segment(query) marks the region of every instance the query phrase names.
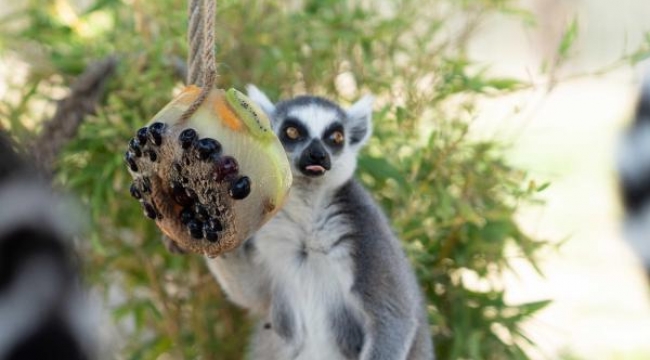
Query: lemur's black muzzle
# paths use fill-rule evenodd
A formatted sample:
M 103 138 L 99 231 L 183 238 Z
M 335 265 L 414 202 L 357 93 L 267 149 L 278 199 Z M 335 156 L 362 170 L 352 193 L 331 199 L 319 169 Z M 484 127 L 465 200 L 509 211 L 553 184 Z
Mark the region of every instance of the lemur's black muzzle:
M 331 163 L 330 156 L 320 140 L 314 139 L 302 153 L 298 163 L 298 167 L 303 174 L 315 177 L 324 175 L 326 171 L 331 170 Z

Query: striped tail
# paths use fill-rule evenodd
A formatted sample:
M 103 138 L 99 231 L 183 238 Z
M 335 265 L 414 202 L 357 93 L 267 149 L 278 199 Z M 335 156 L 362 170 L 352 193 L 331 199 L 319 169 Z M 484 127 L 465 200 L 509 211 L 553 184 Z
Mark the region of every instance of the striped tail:
M 0 360 L 36 359 L 64 359 L 83 360 L 93 358 L 93 332 L 98 331 L 90 323 L 84 295 L 80 288 L 74 257 L 69 248 L 73 229 L 69 226 L 70 216 L 63 208 L 63 202 L 50 191 L 49 187 L 15 152 L 9 138 L 0 132 Z
M 636 252 L 640 255 L 649 274 L 650 274 L 650 76 L 647 76 L 644 82 L 633 125 L 626 133 L 619 152 L 618 163 L 622 198 L 626 213 L 625 229 L 627 238 Z

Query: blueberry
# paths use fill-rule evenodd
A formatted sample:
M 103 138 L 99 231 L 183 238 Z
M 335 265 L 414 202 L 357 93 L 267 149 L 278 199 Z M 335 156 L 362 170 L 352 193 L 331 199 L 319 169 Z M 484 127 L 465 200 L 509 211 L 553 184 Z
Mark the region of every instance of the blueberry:
M 205 160 L 209 158 L 212 154 L 221 152 L 221 144 L 214 139 L 208 138 L 204 138 L 199 140 L 197 144 L 197 155 L 200 160 Z
M 144 201 L 143 206 L 144 214 L 151 219 L 155 219 L 158 215 L 153 205 L 145 202 Z
M 136 157 L 140 157 L 142 155 L 142 151 L 138 140 L 134 138 L 133 138 L 129 141 L 128 146 L 130 151 L 134 153 Z
M 209 241 L 214 242 L 218 240 L 218 238 L 219 232 L 223 230 L 222 225 L 219 221 L 218 219 L 211 219 L 205 223 L 204 224 L 203 230 L 205 234 L 205 238 Z
M 130 187 L 130 193 L 133 198 L 138 199 L 138 200 L 142 198 L 142 194 L 140 192 L 137 188 L 135 184 L 136 183 L 132 183 Z
M 166 127 L 167 126 L 163 123 L 159 122 L 155 122 L 149 127 L 148 132 L 149 139 L 156 145 L 161 145 L 162 141 L 162 134 Z
M 219 232 L 223 230 L 223 227 L 219 219 L 215 218 L 211 218 L 205 223 L 204 228 L 212 231 Z
M 238 173 L 239 169 L 236 159 L 230 156 L 223 156 L 215 161 L 215 167 L 213 175 L 213 180 L 217 181 L 221 181 L 225 178 L 232 175 L 236 175 Z
M 157 159 L 157 153 L 155 151 L 151 151 L 151 150 L 146 152 L 150 160 L 150 161 L 155 162 Z
M 127 164 L 131 171 L 136 172 L 138 171 L 138 168 L 135 162 L 134 155 L 134 154 L 128 151 L 125 154 L 125 160 Z
M 137 131 L 136 136 L 140 145 L 142 146 L 146 144 L 147 140 L 147 135 L 148 131 L 147 127 L 142 127 L 144 128 L 141 128 Z
M 251 181 L 247 176 L 243 176 L 238 179 L 232 183 L 229 191 L 229 195 L 234 199 L 239 200 L 246 198 L 250 194 L 251 188 Z
M 198 203 L 195 207 L 196 216 L 198 220 L 205 221 L 209 219 L 209 214 L 206 208 L 203 206 L 199 204 Z
M 219 234 L 217 232 L 205 231 L 205 237 L 208 241 L 212 242 L 216 242 L 218 240 L 218 236 Z
M 187 226 L 189 230 L 191 236 L 196 239 L 199 239 L 203 238 L 203 225 L 200 221 L 194 220 L 190 220 L 187 224 Z
M 174 201 L 182 206 L 188 206 L 192 204 L 194 200 L 190 198 L 187 194 L 184 187 L 179 183 L 177 182 L 172 182 L 171 187 L 172 196 L 174 200 Z
M 195 130 L 190 128 L 182 131 L 179 135 L 179 141 L 183 149 L 188 149 L 196 142 L 197 138 L 197 134 Z
M 191 221 L 195 219 L 195 215 L 191 208 L 187 207 L 181 211 L 180 215 L 180 219 L 183 224 L 186 225 Z

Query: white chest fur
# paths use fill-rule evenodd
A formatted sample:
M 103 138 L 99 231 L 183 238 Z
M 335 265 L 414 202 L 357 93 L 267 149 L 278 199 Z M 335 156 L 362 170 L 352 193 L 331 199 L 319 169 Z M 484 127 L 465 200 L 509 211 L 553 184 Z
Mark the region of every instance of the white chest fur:
M 306 196 L 295 191 L 289 198 L 282 212 L 260 230 L 255 238 L 260 262 L 268 272 L 275 293 L 281 293 L 288 306 L 295 330 L 291 343 L 300 359 L 335 359 L 340 357 L 335 342 L 329 320 L 331 313 L 337 306 L 344 305 L 352 309 L 358 308 L 350 290 L 353 284 L 353 264 L 350 252 L 350 244 L 345 241 L 345 235 L 349 233 L 351 225 L 341 213 L 337 205 L 330 204 L 330 196 Z

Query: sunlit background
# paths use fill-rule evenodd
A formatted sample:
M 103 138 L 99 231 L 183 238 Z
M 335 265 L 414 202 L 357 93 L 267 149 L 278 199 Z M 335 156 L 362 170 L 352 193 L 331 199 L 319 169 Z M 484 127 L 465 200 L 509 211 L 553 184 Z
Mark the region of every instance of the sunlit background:
M 527 325 L 531 335 L 541 344 L 547 358 L 610 359 L 650 359 L 650 291 L 639 261 L 624 241 L 621 232 L 621 213 L 615 174 L 615 153 L 621 130 L 630 122 L 637 99 L 642 69 L 649 68 L 646 63 L 634 68 L 616 65 L 621 56 L 634 51 L 650 28 L 650 2 L 627 0 L 613 2 L 606 0 L 565 1 L 561 0 L 524 1 L 540 15 L 537 28 L 528 28 L 499 19 L 493 19 L 473 47 L 474 55 L 500 74 L 536 79 L 540 88 L 484 102 L 475 135 L 500 138 L 513 144 L 509 152 L 510 160 L 528 169 L 537 177 L 552 182 L 542 196 L 546 201 L 545 208 L 525 209 L 521 214 L 521 223 L 533 233 L 561 244 L 557 252 L 549 252 L 542 263 L 546 278 L 541 278 L 531 269 L 521 266 L 509 281 L 512 299 L 521 300 L 551 298 L 553 303 Z M 572 60 L 558 77 L 567 77 L 547 92 L 546 78 L 538 77 L 540 62 L 552 55 L 566 27 L 575 18 L 578 22 L 578 37 Z M 613 68 L 604 75 L 593 75 Z
M 509 288 L 509 299 L 514 302 L 549 299 L 554 302 L 527 324 L 529 334 L 540 346 L 539 359 L 650 359 L 650 288 L 639 262 L 621 237 L 621 213 L 614 170 L 614 156 L 620 133 L 629 121 L 636 99 L 642 66 L 631 67 L 617 60 L 639 47 L 650 28 L 650 2 L 643 0 L 527 0 L 521 3 L 536 15 L 536 23 L 527 25 L 504 16 L 489 19 L 470 47 L 470 57 L 489 67 L 490 73 L 530 80 L 535 86 L 510 95 L 481 99 L 472 133 L 473 137 L 499 139 L 510 146 L 507 152 L 511 162 L 531 171 L 532 177 L 551 184 L 540 196 L 546 205 L 521 209 L 519 219 L 525 229 L 539 238 L 550 240 L 558 245 L 557 250 L 547 252 L 542 260 L 544 279 L 522 261 L 513 260 L 515 272 L 505 280 Z M 568 62 L 553 74 L 554 53 L 573 22 L 577 37 Z M 14 81 L 26 75 L 26 64 L 6 55 L 0 59 L 0 77 Z M 80 33 L 91 35 L 96 31 L 109 31 L 115 25 L 100 16 L 91 23 L 78 23 Z M 75 22 L 74 12 L 68 11 L 65 1 L 57 1 L 62 21 Z M 9 14 L 18 2 L 7 0 L 0 0 L 0 14 Z M 13 94 L 0 81 L 0 97 L 9 97 Z M 44 114 L 53 104 L 42 102 Z M 53 89 L 53 96 L 63 95 L 62 89 Z M 557 81 L 549 84 L 549 71 Z

